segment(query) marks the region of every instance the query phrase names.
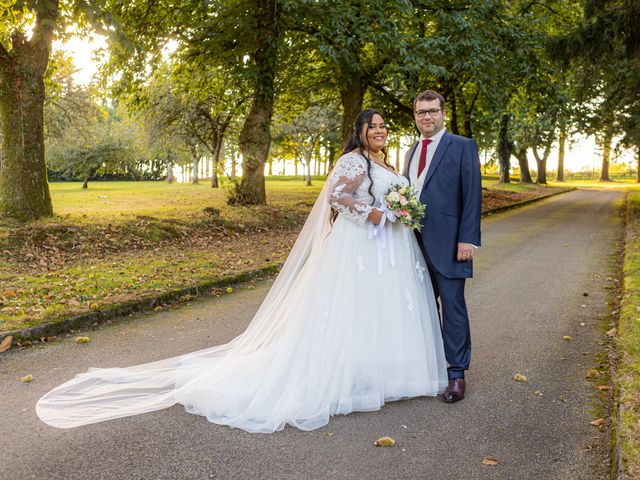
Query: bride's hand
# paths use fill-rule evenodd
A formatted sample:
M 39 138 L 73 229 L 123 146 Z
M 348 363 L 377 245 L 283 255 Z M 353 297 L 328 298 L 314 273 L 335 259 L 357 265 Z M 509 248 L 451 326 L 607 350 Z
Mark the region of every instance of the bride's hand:
M 372 209 L 368 216 L 368 220 L 377 225 L 380 223 L 382 218 L 384 214 L 383 212 L 375 208 L 373 209 Z

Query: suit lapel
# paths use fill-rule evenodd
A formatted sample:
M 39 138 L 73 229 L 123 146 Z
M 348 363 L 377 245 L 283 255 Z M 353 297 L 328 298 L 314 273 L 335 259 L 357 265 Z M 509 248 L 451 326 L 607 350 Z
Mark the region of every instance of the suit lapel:
M 410 183 L 410 169 L 413 158 L 419 142 L 416 142 L 411 148 L 408 157 L 408 161 L 405 166 L 404 169 L 403 174 L 407 179 Z
M 449 146 L 451 142 L 451 135 L 447 130 L 444 134 L 440 141 L 433 157 L 430 164 L 424 181 L 422 190 L 424 190 L 429 182 L 444 156 L 445 153 Z

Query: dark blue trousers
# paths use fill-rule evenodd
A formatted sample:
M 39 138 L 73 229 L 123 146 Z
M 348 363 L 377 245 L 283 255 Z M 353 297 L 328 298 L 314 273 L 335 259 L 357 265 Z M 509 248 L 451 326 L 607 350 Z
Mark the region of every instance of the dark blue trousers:
M 448 370 L 449 379 L 464 378 L 464 373 L 469 367 L 471 355 L 471 344 L 469 320 L 464 294 L 465 278 L 447 278 L 435 269 L 423 245 L 421 245 L 427 264 L 438 306 L 445 354 L 446 359 L 449 365 Z

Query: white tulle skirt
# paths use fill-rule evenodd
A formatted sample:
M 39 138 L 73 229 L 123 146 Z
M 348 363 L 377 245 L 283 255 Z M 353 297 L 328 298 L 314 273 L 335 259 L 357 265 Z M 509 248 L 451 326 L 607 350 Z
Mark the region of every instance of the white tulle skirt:
M 393 249 L 383 248 L 368 236 L 367 229 L 340 215 L 331 229 L 307 244 L 322 242 L 322 248 L 311 253 L 295 251 L 246 331 L 230 343 L 153 363 L 125 368 L 92 369 L 46 394 L 37 404 L 37 413 L 43 421 L 55 427 L 66 428 L 157 410 L 179 403 L 190 413 L 205 416 L 209 421 L 253 432 L 269 433 L 283 429 L 287 423 L 305 431 L 325 426 L 332 415 L 380 409 L 385 402 L 414 396 L 433 396 L 443 391 L 447 384 L 447 373 L 438 318 L 428 272 L 412 232 L 400 225 L 391 225 Z

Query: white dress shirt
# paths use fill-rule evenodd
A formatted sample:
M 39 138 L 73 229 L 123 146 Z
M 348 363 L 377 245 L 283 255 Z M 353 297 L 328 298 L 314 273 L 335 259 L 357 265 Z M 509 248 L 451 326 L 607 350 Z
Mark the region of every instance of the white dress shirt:
M 431 162 L 442 137 L 447 129 L 444 128 L 432 137 L 426 137 L 422 136 L 413 154 L 413 157 L 409 159 L 410 163 L 409 174 L 409 179 L 411 184 L 414 188 L 416 196 L 419 197 L 421 191 Z M 426 165 L 419 177 L 418 176 L 418 168 L 419 160 L 422 148 L 422 139 L 429 138 L 432 142 L 428 145 L 426 159 Z

